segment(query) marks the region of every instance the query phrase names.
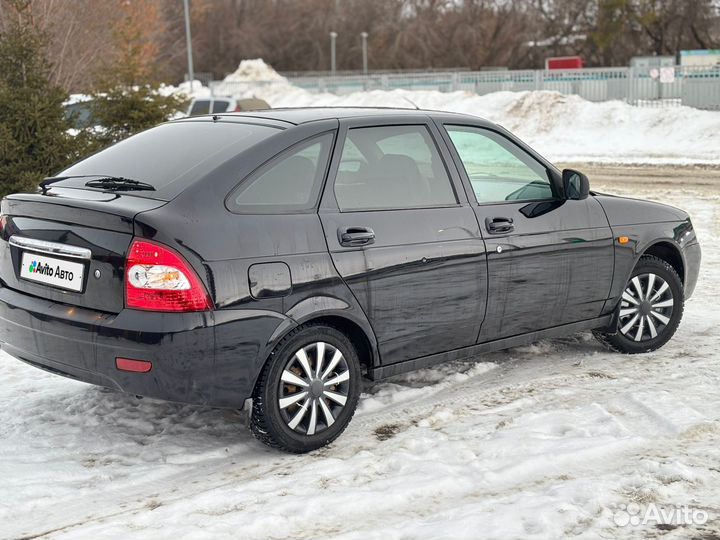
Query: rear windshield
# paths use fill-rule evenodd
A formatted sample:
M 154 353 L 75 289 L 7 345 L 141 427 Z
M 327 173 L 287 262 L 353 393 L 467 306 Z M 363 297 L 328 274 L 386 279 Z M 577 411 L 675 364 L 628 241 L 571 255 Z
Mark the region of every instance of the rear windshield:
M 154 187 L 155 191 L 127 191 L 131 195 L 170 200 L 191 184 L 231 158 L 278 132 L 278 128 L 232 122 L 188 121 L 161 125 L 129 138 L 85 159 L 58 173 L 57 176 L 85 175 L 116 176 L 148 183 Z M 65 187 L 83 187 L 90 178 L 70 178 L 54 185 Z

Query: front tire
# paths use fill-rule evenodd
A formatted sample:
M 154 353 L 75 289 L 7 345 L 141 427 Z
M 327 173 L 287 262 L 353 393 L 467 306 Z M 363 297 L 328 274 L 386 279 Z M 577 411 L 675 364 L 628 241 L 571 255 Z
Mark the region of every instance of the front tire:
M 305 453 L 327 445 L 338 437 L 348 425 L 355 411 L 361 390 L 361 371 L 357 351 L 348 337 L 334 326 L 310 323 L 297 328 L 281 341 L 271 355 L 262 371 L 254 391 L 250 427 L 255 437 L 269 446 L 293 453 Z
M 673 267 L 665 261 L 654 256 L 642 256 L 632 273 L 619 302 L 615 318 L 617 325 L 613 332 L 595 331 L 594 335 L 602 343 L 614 351 L 630 354 L 649 352 L 661 348 L 674 334 L 682 317 L 684 306 L 684 291 L 682 281 Z

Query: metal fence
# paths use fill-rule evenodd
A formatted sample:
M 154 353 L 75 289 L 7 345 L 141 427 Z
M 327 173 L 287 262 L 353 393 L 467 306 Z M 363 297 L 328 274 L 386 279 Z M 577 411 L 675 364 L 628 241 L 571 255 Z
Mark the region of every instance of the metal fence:
M 292 84 L 312 92 L 325 92 L 340 94 L 381 89 L 432 90 L 446 92 L 465 90 L 482 95 L 499 91 L 551 90 L 566 94 L 578 95 L 590 101 L 622 100 L 630 104 L 642 106 L 671 106 L 684 105 L 702 109 L 720 110 L 720 67 L 677 66 L 662 68 L 595 68 L 566 70 L 472 71 L 393 73 L 362 75 L 315 76 L 289 77 Z
M 328 77 L 333 76 L 332 70 L 320 70 L 318 71 L 280 71 L 279 74 L 287 78 L 310 77 Z M 378 69 L 372 70 L 372 75 L 395 74 L 412 74 L 417 73 L 417 68 L 413 69 Z M 442 68 L 427 68 L 423 69 L 423 73 L 443 72 L 469 72 L 471 68 L 461 67 L 446 67 Z M 361 77 L 365 75 L 362 70 L 354 69 L 356 70 L 336 70 L 334 76 L 360 76 Z M 506 70 L 508 68 L 501 68 Z

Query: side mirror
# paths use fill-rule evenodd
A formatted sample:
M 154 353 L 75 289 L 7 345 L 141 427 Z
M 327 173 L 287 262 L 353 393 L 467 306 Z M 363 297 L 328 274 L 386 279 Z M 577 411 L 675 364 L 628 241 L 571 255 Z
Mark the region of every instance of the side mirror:
M 589 194 L 589 181 L 586 175 L 578 171 L 570 169 L 564 169 L 562 173 L 562 179 L 565 197 L 566 199 L 575 200 L 582 200 L 587 198 Z

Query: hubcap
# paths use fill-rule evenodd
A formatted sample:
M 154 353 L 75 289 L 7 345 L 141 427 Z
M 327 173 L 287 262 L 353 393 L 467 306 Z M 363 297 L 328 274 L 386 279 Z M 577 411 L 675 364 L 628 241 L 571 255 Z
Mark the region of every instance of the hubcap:
M 282 373 L 279 388 L 279 406 L 282 418 L 292 430 L 307 435 L 317 434 L 331 426 L 346 404 L 350 386 L 350 372 L 346 361 L 340 350 L 325 342 L 317 342 L 299 349 L 287 363 Z
M 621 334 L 637 342 L 645 341 L 656 338 L 666 327 L 670 322 L 674 305 L 674 301 L 671 288 L 665 280 L 656 274 L 649 273 L 639 275 L 632 278 L 623 293 L 620 307 L 619 322 L 619 330 Z

